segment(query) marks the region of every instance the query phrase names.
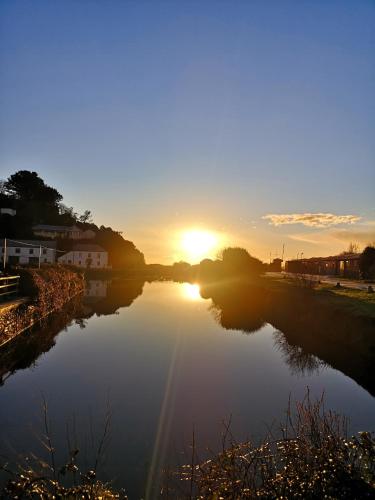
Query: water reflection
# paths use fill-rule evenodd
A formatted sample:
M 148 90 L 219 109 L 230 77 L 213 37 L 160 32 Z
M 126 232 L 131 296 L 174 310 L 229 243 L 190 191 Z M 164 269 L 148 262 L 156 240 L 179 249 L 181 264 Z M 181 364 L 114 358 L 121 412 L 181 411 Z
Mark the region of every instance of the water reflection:
M 283 416 L 288 394 L 303 394 L 307 384 L 316 396 L 325 388 L 331 396 L 330 406 L 347 414 L 354 407 L 355 431 L 371 426 L 374 412 L 373 399 L 350 380 L 328 366 L 332 366 L 374 393 L 372 369 L 375 356 L 373 326 L 358 318 L 351 318 L 319 304 L 300 291 L 297 295 L 281 294 L 243 282 L 226 282 L 219 285 L 155 283 L 150 285 L 141 280 L 91 281 L 84 296 L 71 302 L 63 311 L 50 317 L 39 329 L 19 339 L 0 353 L 0 376 L 5 385 L 0 392 L 0 446 L 8 439 L 12 449 L 34 451 L 34 434 L 29 433 L 30 423 L 38 429 L 40 393 L 46 394 L 57 428 L 56 443 L 65 449 L 66 432 L 64 418 L 72 414 L 83 415 L 77 426 L 85 441 L 87 428 L 86 412 L 95 414 L 99 423 L 108 391 L 114 408 L 113 437 L 110 455 L 102 473 L 105 480 L 115 480 L 118 487 L 130 486 L 130 498 L 140 498 L 151 468 L 155 473 L 153 484 L 157 484 L 158 464 L 163 465 L 164 457 L 173 460 L 191 439 L 193 422 L 203 447 L 215 445 L 222 429 L 221 420 L 233 415 L 234 434 L 240 438 L 263 435 L 263 423 Z M 9 377 L 16 372 L 37 364 L 38 368 Z M 56 342 L 56 337 L 64 328 L 68 330 Z M 83 334 L 75 324 L 88 329 Z M 301 381 L 296 375 L 310 377 Z
M 357 317 L 317 300 L 314 296 L 301 290 L 275 291 L 245 282 L 232 282 L 201 287 L 203 296 L 212 300 L 212 309 L 214 316 L 223 328 L 242 331 L 249 334 L 255 332 L 267 323 L 272 325 L 276 330 L 274 337 L 276 346 L 281 352 L 292 373 L 303 375 L 319 371 L 323 367 L 328 365 L 349 376 L 373 395 L 375 395 L 375 382 L 372 372 L 375 359 L 375 328 L 371 318 Z
M 202 297 L 212 299 L 211 311 L 222 327 L 226 329 L 239 330 L 247 334 L 256 332 L 266 324 L 265 316 L 266 298 L 262 290 L 244 283 L 238 282 L 224 282 L 219 285 L 211 284 L 203 286 L 201 288 Z
M 189 300 L 195 301 L 202 300 L 202 298 L 200 290 L 200 286 L 198 284 L 182 283 L 181 286 L 182 293 L 184 298 L 186 298 Z
M 227 282 L 218 284 L 196 284 L 184 283 L 180 285 L 182 297 L 191 301 L 203 301 L 208 299 L 208 307 L 218 324 L 225 329 L 241 331 L 246 334 L 251 334 L 259 330 L 266 324 L 270 324 L 275 328 L 274 337 L 275 346 L 294 375 L 303 375 L 317 373 L 328 365 L 349 376 L 373 395 L 375 394 L 375 382 L 372 373 L 375 356 L 375 340 L 373 323 L 365 318 L 357 318 L 318 303 L 311 295 L 304 294 L 302 290 L 286 294 L 278 293 L 244 282 Z M 55 344 L 57 334 L 75 321 L 82 329 L 87 325 L 87 320 L 94 315 L 99 316 L 116 314 L 121 307 L 128 307 L 142 294 L 145 281 L 141 279 L 118 279 L 111 281 L 90 281 L 82 298 L 73 300 L 61 311 L 51 316 L 36 329 L 8 344 L 0 353 L 0 381 L 2 385 L 10 375 L 18 370 L 33 366 L 40 355 L 51 349 Z
M 55 346 L 55 339 L 60 332 L 65 329 L 75 321 L 79 321 L 82 314 L 82 304 L 81 297 L 76 297 L 67 304 L 62 311 L 50 316 L 42 321 L 39 325 L 30 331 L 26 332 L 4 346 L 0 351 L 0 385 L 3 385 L 8 378 L 17 371 L 26 369 L 36 364 L 36 360 L 44 353 L 48 352 L 51 348 Z
M 49 351 L 55 344 L 57 335 L 74 323 L 85 329 L 87 325 L 87 320 L 94 315 L 98 316 L 115 314 L 120 307 L 128 307 L 143 293 L 144 280 L 115 280 L 111 282 L 105 281 L 93 280 L 88 282 L 83 296 L 74 297 L 64 308 L 45 319 L 35 327 L 12 341 L 0 350 L 0 385 L 3 385 L 10 376 L 19 370 L 28 368 L 36 364 L 36 360 L 43 354 Z
M 320 359 L 316 356 L 304 350 L 301 346 L 289 344 L 283 332 L 276 330 L 274 333 L 275 345 L 279 352 L 282 354 L 284 362 L 289 366 L 293 375 L 309 376 L 314 374 L 316 375 L 320 373 L 322 369 L 326 368 L 328 364 Z

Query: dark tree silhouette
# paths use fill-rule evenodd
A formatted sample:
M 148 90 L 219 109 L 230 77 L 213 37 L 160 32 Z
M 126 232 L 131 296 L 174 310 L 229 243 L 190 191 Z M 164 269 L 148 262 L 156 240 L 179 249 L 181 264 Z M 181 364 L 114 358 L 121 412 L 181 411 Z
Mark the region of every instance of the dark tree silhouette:
M 56 189 L 46 185 L 36 172 L 21 170 L 10 176 L 4 184 L 5 191 L 8 195 L 24 202 L 35 201 L 48 205 L 58 207 L 58 203 L 62 200 L 62 196 Z
M 134 269 L 143 267 L 145 263 L 144 255 L 136 248 L 133 242 L 124 239 L 120 233 L 113 230 L 113 228 L 101 226 L 97 232 L 95 242 L 108 251 L 111 264 L 113 268 L 123 268 Z
M 90 210 L 85 210 L 85 211 L 82 215 L 78 217 L 78 221 L 82 223 L 92 223 L 93 221 L 93 219 L 92 214 Z
M 223 250 L 221 254 L 222 265 L 225 275 L 235 276 L 246 275 L 259 276 L 264 270 L 264 265 L 260 260 L 250 255 L 247 250 L 239 247 L 228 247 Z
M 360 257 L 359 265 L 362 277 L 365 279 L 371 279 L 375 278 L 375 247 L 371 246 L 367 246 L 362 253 Z

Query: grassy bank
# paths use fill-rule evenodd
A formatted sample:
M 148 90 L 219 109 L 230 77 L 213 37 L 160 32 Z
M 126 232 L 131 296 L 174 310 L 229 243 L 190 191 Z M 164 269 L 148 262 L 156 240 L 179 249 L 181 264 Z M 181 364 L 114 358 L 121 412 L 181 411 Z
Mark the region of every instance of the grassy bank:
M 340 288 L 327 284 L 321 284 L 315 281 L 311 281 L 307 278 L 281 278 L 267 277 L 262 279 L 263 286 L 280 293 L 308 294 L 315 298 L 317 302 L 329 307 L 342 310 L 354 316 L 371 318 L 375 319 L 375 293 L 369 293 L 365 291 L 345 287 L 345 281 L 341 282 Z
M 28 298 L 27 302 L 9 310 L 0 315 L 0 347 L 8 342 L 16 336 L 39 321 L 53 311 L 59 310 L 73 297 L 84 290 L 84 280 L 81 274 L 72 271 L 61 267 L 46 267 L 41 269 L 26 269 L 21 271 L 20 276 L 20 295 Z

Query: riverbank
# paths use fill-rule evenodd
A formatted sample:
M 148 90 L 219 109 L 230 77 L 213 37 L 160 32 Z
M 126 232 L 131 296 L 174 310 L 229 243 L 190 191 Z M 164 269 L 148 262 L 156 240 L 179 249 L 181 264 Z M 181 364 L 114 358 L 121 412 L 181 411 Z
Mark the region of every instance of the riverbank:
M 293 279 L 289 277 L 279 278 L 267 276 L 262 279 L 262 282 L 265 287 L 277 292 L 292 292 L 294 295 L 300 293 L 308 294 L 316 300 L 317 304 L 343 311 L 356 317 L 368 318 L 375 319 L 375 293 L 369 293 L 368 291 L 345 287 L 344 280 L 339 287 L 330 284 L 320 283 L 316 281 L 310 281 L 307 277 L 302 279 L 297 277 Z
M 83 292 L 84 288 L 84 279 L 81 274 L 62 267 L 51 267 L 53 266 L 40 269 L 25 269 L 20 272 L 19 294 L 24 298 L 19 304 L 15 303 L 12 307 L 4 308 L 0 316 L 0 348 L 53 312 L 60 310 L 71 298 Z

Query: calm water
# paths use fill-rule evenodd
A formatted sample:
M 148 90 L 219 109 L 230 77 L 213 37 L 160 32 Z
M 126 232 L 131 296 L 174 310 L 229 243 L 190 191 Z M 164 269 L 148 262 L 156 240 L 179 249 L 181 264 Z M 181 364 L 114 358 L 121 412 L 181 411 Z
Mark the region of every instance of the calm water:
M 258 296 L 254 295 L 255 310 L 244 309 L 234 296 L 202 299 L 197 286 L 165 282 L 143 283 L 135 280 L 111 283 L 91 282 L 83 309 L 55 319 L 42 330 L 43 342 L 29 345 L 27 356 L 16 364 L 3 358 L 2 372 L 3 384 L 0 388 L 0 434 L 2 455 L 33 451 L 41 453 L 38 441 L 42 428 L 41 397 L 47 399 L 55 444 L 58 449 L 65 451 L 68 433 L 70 441 L 77 440 L 83 462 L 92 460 L 94 446 L 89 427 L 97 435 L 103 425 L 108 402 L 112 416 L 106 458 L 101 470 L 103 478 L 114 479 L 117 486 L 126 486 L 132 498 L 140 498 L 145 484 L 156 484 L 160 463 L 184 462 L 193 429 L 201 450 L 207 445 L 215 449 L 219 443 L 223 420 L 231 418 L 232 431 L 238 439 L 265 434 L 267 425 L 283 417 L 289 396 L 302 399 L 308 385 L 312 394 L 318 396 L 325 390 L 326 405 L 350 417 L 353 431 L 375 429 L 375 403 L 370 373 L 371 361 L 364 346 L 356 346 L 351 354 L 346 345 L 336 357 L 340 344 L 318 356 L 320 346 L 308 338 L 302 348 L 289 340 L 304 325 L 287 322 L 284 316 L 277 317 L 276 308 L 257 316 Z M 337 326 L 332 323 L 325 326 L 328 332 Z M 267 320 L 267 313 L 272 320 L 273 326 Z M 285 335 L 279 325 L 285 325 Z M 306 349 L 310 344 L 313 354 Z

